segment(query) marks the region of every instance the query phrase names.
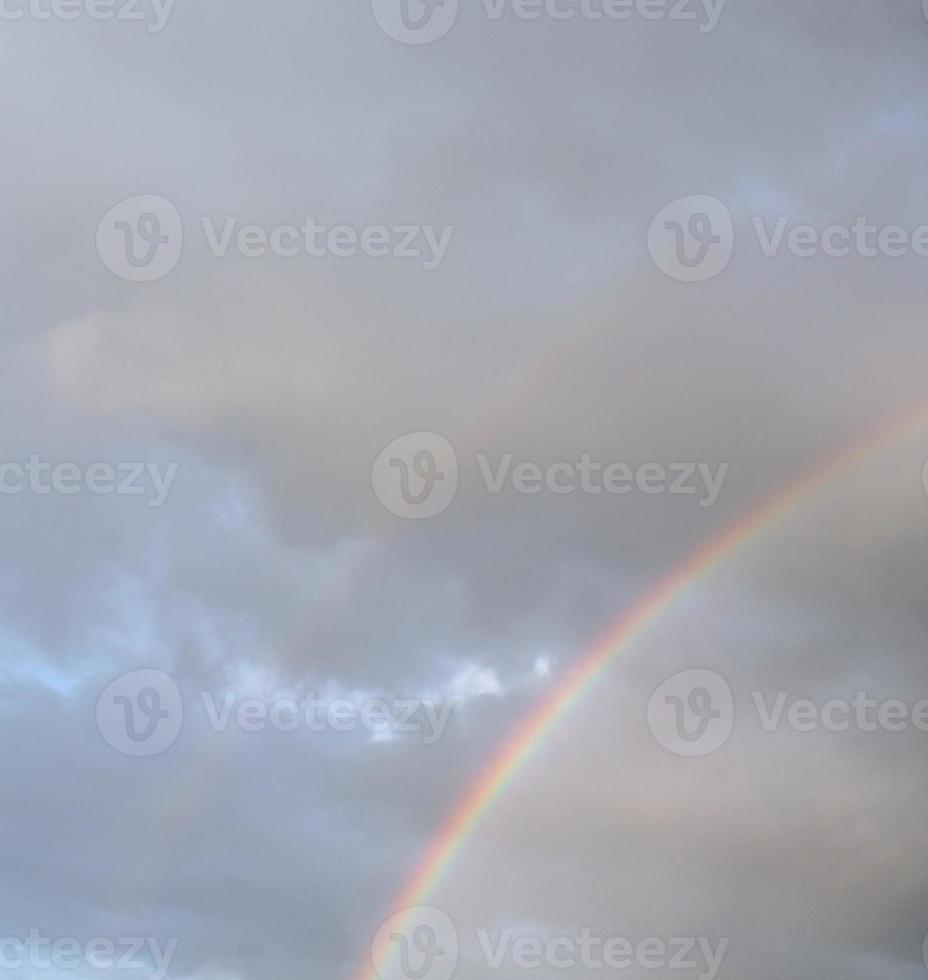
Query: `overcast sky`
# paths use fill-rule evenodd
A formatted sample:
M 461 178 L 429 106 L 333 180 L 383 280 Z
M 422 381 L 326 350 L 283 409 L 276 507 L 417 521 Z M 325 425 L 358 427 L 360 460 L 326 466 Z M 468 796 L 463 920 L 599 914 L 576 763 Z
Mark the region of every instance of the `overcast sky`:
M 560 2 L 262 0 L 77 1 L 5 0 L 0 17 L 0 100 L 3 104 L 0 410 L 0 667 L 0 976 L 167 976 L 181 980 L 353 980 L 371 969 L 371 941 L 448 816 L 534 706 L 551 697 L 600 635 L 677 564 L 777 491 L 877 431 L 887 433 L 683 594 L 594 683 L 502 793 L 425 903 L 449 917 L 460 946 L 455 978 L 709 977 L 704 967 L 634 961 L 626 969 L 488 964 L 479 937 L 603 937 L 728 940 L 712 980 L 925 980 L 928 921 L 928 734 L 914 707 L 928 698 L 928 275 L 928 14 L 919 0 Z M 857 697 L 906 703 L 908 717 L 829 731 L 823 706 Z M 30 932 L 82 944 L 71 970 L 30 961 Z M 86 952 L 91 940 L 146 939 L 135 968 Z M 319 726 L 280 706 L 312 692 Z M 689 739 L 702 723 L 729 727 L 715 746 Z M 371 701 L 412 721 L 388 732 Z M 795 723 L 795 699 L 813 701 L 814 727 Z M 395 962 L 382 980 L 414 979 Z M 779 724 L 763 724 L 783 691 Z

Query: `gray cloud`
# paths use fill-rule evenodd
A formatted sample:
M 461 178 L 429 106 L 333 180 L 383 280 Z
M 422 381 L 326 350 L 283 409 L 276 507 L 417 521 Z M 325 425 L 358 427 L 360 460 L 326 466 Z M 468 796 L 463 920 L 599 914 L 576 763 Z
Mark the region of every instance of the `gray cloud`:
M 374 930 L 455 803 L 517 725 L 613 620 L 681 559 L 774 491 L 873 428 L 924 402 L 926 344 L 923 258 L 763 257 L 751 220 L 925 225 L 925 12 L 912 2 L 783 4 L 730 0 L 716 30 L 702 35 L 689 22 L 490 22 L 473 3 L 443 41 L 416 49 L 385 37 L 365 4 L 178 3 L 160 35 L 128 23 L 8 21 L 0 32 L 7 148 L 0 165 L 7 201 L 0 244 L 5 355 L 0 366 L 3 461 L 178 462 L 178 476 L 162 508 L 129 496 L 0 495 L 3 742 L 3 867 L 0 912 L 9 935 L 151 935 L 180 938 L 172 975 L 193 980 L 236 980 L 302 973 L 354 978 Z M 765 733 L 748 724 L 754 688 L 812 697 L 927 697 L 924 551 L 928 504 L 921 476 L 928 450 L 924 427 L 868 458 L 698 588 L 608 671 L 495 806 L 434 898 L 461 928 L 593 929 L 609 935 L 726 935 L 733 941 L 721 977 L 919 978 L 925 928 L 924 735 Z M 151 760 L 120 757 L 94 729 L 94 701 L 113 677 L 144 665 L 176 675 L 189 708 L 200 689 L 337 686 L 402 698 L 461 689 L 477 674 L 499 686 L 468 697 L 438 745 L 303 733 L 211 734 L 194 714 L 171 750 Z M 454 225 L 448 256 L 434 272 L 397 258 L 213 258 L 199 220 L 262 224 Z M 475 454 L 520 461 L 727 462 L 731 470 L 713 507 L 684 496 L 486 493 Z M 674 758 L 646 730 L 646 701 L 665 677 L 693 666 L 722 672 L 735 689 L 739 723 L 729 744 L 707 760 Z M 390 441 L 416 430 L 442 433 L 456 449 L 463 477 L 452 507 L 428 522 L 403 522 L 381 506 L 371 488 L 371 463 Z M 177 269 L 158 283 L 129 284 L 106 270 L 93 247 L 98 221 L 113 204 L 138 193 L 163 195 L 182 213 L 186 241 Z M 734 256 L 724 273 L 701 285 L 672 281 L 647 251 L 648 223 L 669 201 L 694 192 L 718 196 L 734 217 Z M 460 977 L 482 976 L 466 943 Z

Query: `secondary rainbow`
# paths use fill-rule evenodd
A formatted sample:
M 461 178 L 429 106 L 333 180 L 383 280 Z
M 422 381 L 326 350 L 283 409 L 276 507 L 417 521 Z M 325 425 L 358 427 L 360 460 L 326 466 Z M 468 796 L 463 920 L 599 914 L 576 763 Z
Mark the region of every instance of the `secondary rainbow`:
M 555 693 L 534 710 L 476 780 L 426 852 L 423 861 L 392 904 L 393 914 L 422 905 L 448 872 L 468 838 L 517 773 L 540 747 L 544 738 L 583 696 L 612 661 L 643 635 L 667 608 L 725 559 L 733 556 L 803 501 L 871 453 L 928 423 L 928 406 L 923 406 L 838 452 L 813 471 L 786 485 L 711 541 L 694 552 L 625 612 L 589 649 L 563 677 Z M 357 980 L 371 980 L 390 975 L 385 968 L 389 963 L 390 952 L 385 945 L 371 950 L 372 964 L 363 968 Z

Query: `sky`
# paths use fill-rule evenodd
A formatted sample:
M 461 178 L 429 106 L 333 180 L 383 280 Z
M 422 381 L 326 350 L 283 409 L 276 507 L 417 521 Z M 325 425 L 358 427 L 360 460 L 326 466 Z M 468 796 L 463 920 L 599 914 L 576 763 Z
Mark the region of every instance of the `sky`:
M 369 980 L 579 980 L 588 976 L 693 980 L 925 980 L 928 969 L 928 601 L 928 188 L 928 9 L 917 0 L 688 0 L 487 0 L 314 2 L 207 0 L 6 0 L 0 5 L 3 219 L 0 237 L 0 534 L 0 977 Z M 409 916 L 397 905 L 462 803 L 541 705 L 555 705 L 605 635 L 676 569 L 797 480 L 805 489 L 674 595 L 534 743 Z

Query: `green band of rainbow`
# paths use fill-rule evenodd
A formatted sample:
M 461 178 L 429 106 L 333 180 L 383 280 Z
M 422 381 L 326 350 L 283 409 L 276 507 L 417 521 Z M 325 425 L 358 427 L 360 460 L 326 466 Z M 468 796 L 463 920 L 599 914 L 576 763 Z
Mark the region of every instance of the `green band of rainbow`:
M 706 545 L 698 549 L 629 609 L 595 642 L 562 679 L 553 695 L 538 706 L 480 775 L 428 849 L 423 860 L 392 905 L 394 913 L 422 905 L 451 868 L 465 842 L 520 769 L 540 747 L 546 734 L 568 713 L 616 657 L 630 647 L 682 595 L 722 561 L 734 555 L 807 498 L 873 452 L 928 423 L 928 405 L 919 405 L 918 409 L 845 448 L 810 473 L 785 486 Z M 378 976 L 388 976 L 390 952 L 385 946 L 372 950 L 372 964 L 363 968 L 357 980 L 377 980 Z

